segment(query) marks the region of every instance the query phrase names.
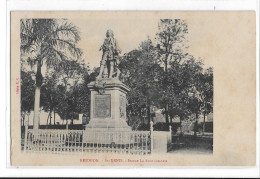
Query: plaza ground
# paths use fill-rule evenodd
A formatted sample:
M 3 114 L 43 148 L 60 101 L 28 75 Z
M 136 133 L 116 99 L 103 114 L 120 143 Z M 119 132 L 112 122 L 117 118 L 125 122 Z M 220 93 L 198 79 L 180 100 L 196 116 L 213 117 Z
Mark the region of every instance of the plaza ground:
M 195 133 L 188 133 L 190 134 L 176 135 L 172 136 L 172 144 L 168 146 L 168 151 L 169 153 L 180 154 L 212 154 L 213 152 L 213 133 L 205 133 L 203 134 L 199 133 L 195 135 L 193 134 Z

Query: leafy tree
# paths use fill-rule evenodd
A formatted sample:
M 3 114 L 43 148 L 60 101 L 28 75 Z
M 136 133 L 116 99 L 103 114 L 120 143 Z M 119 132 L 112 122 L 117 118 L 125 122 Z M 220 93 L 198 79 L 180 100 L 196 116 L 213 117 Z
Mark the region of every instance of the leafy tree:
M 161 62 L 163 63 L 164 67 L 165 75 L 164 73 L 163 88 L 166 92 L 169 82 L 168 81 L 168 68 L 169 62 L 173 60 L 174 62 L 178 64 L 181 60 L 183 56 L 183 54 L 182 50 L 184 46 L 186 38 L 186 34 L 188 33 L 188 29 L 187 24 L 186 22 L 180 19 L 161 19 L 158 26 L 158 32 L 156 33 L 157 47 L 158 56 Z M 166 122 L 168 125 L 169 121 L 168 116 L 169 104 L 165 102 L 165 112 Z
M 84 75 L 87 75 L 88 69 L 85 68 L 83 63 L 81 64 L 75 61 L 68 60 L 64 60 L 54 67 L 54 71 L 50 72 L 51 74 L 49 81 L 50 86 L 48 87 L 46 92 L 48 96 L 55 93 L 54 102 L 48 102 L 46 108 L 48 110 L 51 112 L 53 110 L 59 114 L 62 119 L 66 120 L 71 119 L 73 124 L 73 120 L 79 113 L 83 112 L 87 105 L 89 105 L 88 100 L 89 92 L 83 85 L 84 81 L 83 79 Z M 46 98 L 45 101 L 51 101 L 50 98 Z
M 74 58 L 75 59 L 79 59 L 82 53 L 80 49 L 75 46 L 80 39 L 78 29 L 74 25 L 63 19 L 58 20 L 54 19 L 21 19 L 20 24 L 20 33 L 21 43 L 20 47 L 21 51 L 21 56 L 23 59 L 27 59 L 28 63 L 36 66 L 36 84 L 35 91 L 34 114 L 34 129 L 39 129 L 39 119 L 40 97 L 41 89 L 43 81 L 42 68 L 43 65 L 48 68 L 54 66 L 62 61 Z
M 77 103 L 76 109 L 81 113 L 85 114 L 85 116 L 90 116 L 90 91 L 87 86 L 92 80 L 93 82 L 95 78 L 98 74 L 98 72 L 99 71 L 95 70 L 92 72 L 90 72 L 88 65 L 87 67 L 83 66 L 83 83 L 77 88 L 78 92 Z
M 169 115 L 172 123 L 172 119 L 176 116 L 180 116 L 180 125 L 183 120 L 188 117 L 191 113 L 190 107 L 194 107 L 189 105 L 190 99 L 189 92 L 194 83 L 194 81 L 198 74 L 200 74 L 202 70 L 202 62 L 197 60 L 191 55 L 186 55 L 185 59 L 182 60 L 182 63 L 176 63 L 172 62 L 170 63 L 171 67 L 168 72 L 169 76 L 167 91 L 163 102 L 168 103 L 169 107 Z
M 24 126 L 25 115 L 28 115 L 28 117 L 33 109 L 34 99 L 35 81 L 33 80 L 30 72 L 26 72 L 22 70 L 21 71 L 21 103 L 22 121 L 22 125 Z
M 129 87 L 130 85 L 131 90 L 128 94 L 128 103 L 127 112 L 130 126 L 131 124 L 133 128 L 138 128 L 140 125 L 142 120 L 148 119 L 148 124 L 150 121 L 150 106 L 158 103 L 158 93 L 160 89 L 161 83 L 160 77 L 162 76 L 163 70 L 157 62 L 156 55 L 156 50 L 151 41 L 148 37 L 148 39 L 140 43 L 139 48 L 128 53 L 124 55 L 121 61 L 120 66 L 121 71 L 123 80 Z M 139 122 L 136 120 L 139 119 Z
M 192 113 L 195 113 L 196 117 L 196 121 L 197 121 L 200 114 L 203 114 L 204 119 L 203 124 L 203 133 L 205 129 L 205 118 L 209 113 L 213 111 L 213 71 L 211 67 L 204 72 L 199 73 L 195 76 L 193 84 L 189 91 L 189 97 L 190 95 L 189 102 L 189 108 Z
M 61 85 L 58 85 L 57 88 L 57 93 L 59 97 L 58 97 L 60 100 L 56 108 L 56 110 L 58 114 L 62 120 L 66 120 L 66 121 L 70 118 L 69 113 L 69 105 L 67 99 L 68 94 L 66 93 L 68 93 L 65 86 Z
M 41 92 L 41 100 L 40 98 L 41 105 L 44 111 L 49 112 L 49 114 L 47 120 L 47 125 L 50 124 L 51 126 L 52 122 L 52 112 L 54 112 L 54 126 L 55 124 L 55 115 L 56 109 L 61 99 L 61 95 L 59 95 L 59 91 L 57 90 L 58 78 L 58 77 L 57 73 L 50 72 L 48 71 L 49 72 L 46 76 L 45 80 L 46 82 L 42 85 Z M 50 119 L 49 122 L 48 124 L 48 119 Z
M 200 102 L 200 109 L 204 119 L 203 122 L 203 133 L 205 130 L 205 117 L 211 112 L 213 112 L 213 70 L 212 68 L 208 68 L 205 72 L 198 75 L 198 78 L 195 84 L 197 86 L 195 87 L 197 91 L 196 90 L 197 95 L 196 97 Z

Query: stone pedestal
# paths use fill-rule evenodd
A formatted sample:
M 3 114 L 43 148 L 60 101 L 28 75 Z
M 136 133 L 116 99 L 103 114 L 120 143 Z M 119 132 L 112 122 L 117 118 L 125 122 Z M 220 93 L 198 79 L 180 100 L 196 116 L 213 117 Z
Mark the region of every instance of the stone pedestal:
M 121 131 L 131 131 L 131 127 L 127 125 L 126 118 L 126 94 L 131 89 L 124 84 L 119 80 L 112 78 L 111 79 L 107 78 L 103 79 L 104 78 L 91 82 L 88 86 L 91 92 L 91 102 L 90 117 L 90 121 L 85 130 L 88 131 L 98 132 Z

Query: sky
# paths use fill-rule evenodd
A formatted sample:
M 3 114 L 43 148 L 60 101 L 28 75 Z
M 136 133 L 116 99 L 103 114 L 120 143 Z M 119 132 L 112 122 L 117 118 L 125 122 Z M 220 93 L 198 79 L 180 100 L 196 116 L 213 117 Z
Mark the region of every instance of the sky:
M 158 29 L 158 25 L 160 18 L 156 16 L 146 15 L 138 17 L 138 15 L 132 15 L 135 13 L 125 14 L 118 14 L 120 15 L 115 17 L 115 13 L 111 16 L 105 14 L 97 16 L 92 17 L 91 15 L 87 16 L 77 16 L 77 18 L 68 18 L 68 20 L 76 26 L 77 26 L 80 32 L 81 39 L 78 44 L 78 47 L 82 49 L 83 53 L 83 58 L 86 62 L 90 64 L 91 68 L 99 66 L 102 55 L 102 51 L 98 51 L 103 42 L 105 38 L 105 34 L 108 29 L 112 29 L 114 31 L 114 35 L 118 42 L 119 46 L 122 51 L 122 54 L 126 53 L 134 49 L 137 49 L 141 41 L 146 40 L 149 36 L 155 44 L 155 35 Z M 212 66 L 211 61 L 213 60 L 209 53 L 207 50 L 208 46 L 207 41 L 208 41 L 208 37 L 212 35 L 212 31 L 208 28 L 210 24 L 210 20 L 208 18 L 203 20 L 201 18 L 196 21 L 189 16 L 189 18 L 181 18 L 186 21 L 188 25 L 189 34 L 187 36 L 188 43 L 189 47 L 188 51 L 197 58 L 202 58 L 206 67 Z M 201 48 L 198 48 L 198 45 L 201 45 Z M 175 17 L 179 18 L 178 16 Z
M 98 66 L 100 62 L 102 54 L 102 51 L 99 51 L 100 46 L 103 44 L 105 38 L 105 34 L 108 29 L 113 30 L 115 38 L 116 38 L 120 48 L 122 50 L 122 54 L 126 53 L 134 49 L 138 48 L 141 41 L 145 40 L 149 36 L 153 39 L 155 33 L 154 33 L 157 27 L 157 21 L 150 20 L 149 22 L 142 20 L 135 21 L 137 20 L 109 20 L 105 21 L 101 20 L 84 20 L 78 19 L 80 20 L 71 20 L 72 23 L 78 27 L 81 33 L 81 40 L 78 45 L 83 51 L 83 57 L 86 61 L 90 63 L 91 67 Z

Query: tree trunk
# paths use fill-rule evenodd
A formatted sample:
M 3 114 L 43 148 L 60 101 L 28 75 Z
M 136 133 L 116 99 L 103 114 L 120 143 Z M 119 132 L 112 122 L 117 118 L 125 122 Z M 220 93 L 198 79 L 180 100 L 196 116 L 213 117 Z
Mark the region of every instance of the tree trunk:
M 48 121 L 50 114 L 49 114 L 47 118 L 47 122 L 46 125 L 48 125 Z
M 25 116 L 25 114 L 22 114 L 21 125 L 24 126 Z
M 202 133 L 204 136 L 205 128 L 205 117 L 206 115 L 205 112 L 203 117 L 204 117 L 203 125 L 203 129 Z
M 28 123 L 27 121 L 28 125 L 29 127 L 30 121 L 30 114 L 28 114 Z
M 143 118 L 142 108 L 139 108 L 139 112 L 141 120 L 141 123 L 145 122 L 143 120 L 144 116 Z
M 180 116 L 180 122 L 179 120 L 181 135 L 183 133 L 182 128 L 182 121 L 183 119 L 182 118 L 184 117 Z
M 66 118 L 66 130 L 68 130 L 68 120 Z
M 50 121 L 49 125 L 51 125 L 52 119 L 52 111 L 51 109 L 49 113 L 50 117 Z
M 169 124 L 169 120 L 168 109 L 168 104 L 166 104 L 165 110 L 165 114 L 166 124 Z
M 196 113 L 196 121 L 198 122 L 199 115 L 200 114 Z
M 71 125 L 73 125 L 74 119 L 74 111 L 72 114 Z
M 21 123 L 22 125 L 20 126 L 24 126 L 24 114 L 21 119 Z
M 147 111 L 148 121 L 148 125 L 150 125 L 151 118 L 150 109 L 150 105 L 147 106 Z
M 56 124 L 55 117 L 55 110 L 53 111 L 54 113 L 54 126 Z
M 169 54 L 167 54 L 165 58 L 165 62 L 164 60 L 165 66 L 165 86 L 164 87 L 166 91 L 168 84 L 168 58 Z M 169 122 L 168 109 L 169 107 L 168 102 L 165 107 L 165 117 L 166 123 L 168 126 Z
M 196 119 L 194 129 L 195 127 L 194 133 L 195 138 L 197 136 L 198 124 L 198 113 L 196 113 Z
M 35 97 L 34 108 L 34 114 L 33 125 L 33 129 L 39 129 L 40 119 L 40 94 L 42 82 L 43 78 L 41 72 L 41 60 L 37 60 L 39 61 L 36 61 L 37 66 L 36 79 Z
M 166 54 L 164 62 L 165 64 L 165 69 L 166 75 L 167 75 L 168 69 L 168 60 L 169 54 Z M 167 77 L 169 76 L 167 76 L 165 76 Z

